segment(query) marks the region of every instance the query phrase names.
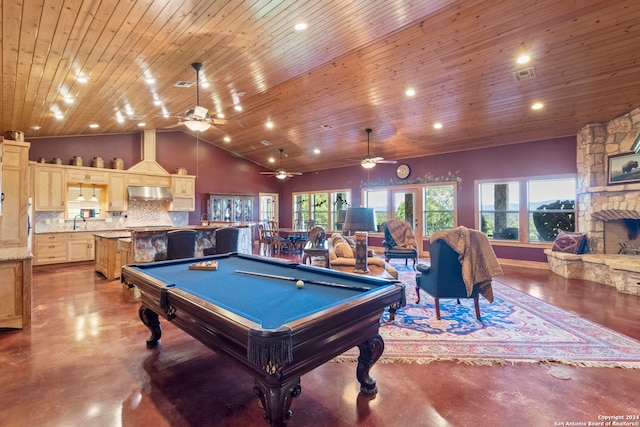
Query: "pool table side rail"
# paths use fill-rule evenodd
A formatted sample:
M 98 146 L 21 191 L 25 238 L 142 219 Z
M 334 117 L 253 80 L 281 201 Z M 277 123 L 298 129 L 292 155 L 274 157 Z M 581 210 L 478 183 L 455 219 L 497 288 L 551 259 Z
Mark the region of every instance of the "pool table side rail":
M 385 308 L 404 301 L 404 284 L 390 283 L 337 306 L 328 308 L 284 325 L 292 330 L 291 341 L 293 360 L 291 364 L 282 367 L 282 376 L 283 380 L 304 374 L 377 334 L 381 316 Z M 248 344 L 250 331 L 263 330 L 259 324 L 244 317 L 174 287 L 168 286 L 163 282 L 135 269 L 129 269 L 122 277 L 140 288 L 142 304 L 174 324 L 215 351 L 227 355 L 241 364 L 258 379 L 264 379 L 265 373 L 264 368 L 250 363 L 247 355 L 249 351 Z
M 395 284 L 368 292 L 354 300 L 322 310 L 305 317 L 286 324 L 275 330 L 262 329 L 258 324 L 235 313 L 175 288 L 168 288 L 168 298 L 170 306 L 175 308 L 175 316 L 169 320 L 218 353 L 224 353 L 242 364 L 257 378 L 265 378 L 265 367 L 252 364 L 247 356 L 255 350 L 250 349 L 249 338 L 251 332 L 270 332 L 279 333 L 283 327 L 291 330 L 291 346 L 294 362 L 281 366 L 277 362 L 269 366 L 278 366 L 281 370 L 282 379 L 294 378 L 307 372 L 374 336 L 378 333 L 380 319 L 385 308 L 398 303 L 404 299 L 404 285 Z M 157 300 L 149 307 L 153 310 L 158 309 Z M 145 291 L 141 289 L 143 297 Z

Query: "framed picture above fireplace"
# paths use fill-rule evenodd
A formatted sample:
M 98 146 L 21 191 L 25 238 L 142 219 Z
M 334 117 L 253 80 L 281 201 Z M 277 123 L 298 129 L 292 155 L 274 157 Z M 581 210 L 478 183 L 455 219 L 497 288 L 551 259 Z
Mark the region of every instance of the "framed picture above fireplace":
M 607 185 L 613 185 L 640 182 L 640 153 L 624 153 L 626 154 L 613 155 L 608 157 L 608 178 Z

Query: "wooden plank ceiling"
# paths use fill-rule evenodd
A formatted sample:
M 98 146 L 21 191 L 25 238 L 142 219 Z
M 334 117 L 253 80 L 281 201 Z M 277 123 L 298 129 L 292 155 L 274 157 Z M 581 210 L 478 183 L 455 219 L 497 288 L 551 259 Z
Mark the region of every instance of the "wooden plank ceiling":
M 371 155 L 397 159 L 573 135 L 587 123 L 606 121 L 640 106 L 640 1 L 599 0 L 564 1 L 472 0 L 389 1 L 385 0 L 254 0 L 250 1 L 128 0 L 80 1 L 2 0 L 2 81 L 1 130 L 24 130 L 27 140 L 39 137 L 136 132 L 146 129 L 185 129 L 180 120 L 186 110 L 195 107 L 196 87 L 175 87 L 179 81 L 196 81 L 192 62 L 203 62 L 200 78 L 200 104 L 212 114 L 222 112 L 228 121 L 200 134 L 204 140 L 271 169 L 278 167 L 278 148 L 285 149 L 284 168 L 303 172 L 357 164 L 367 154 L 366 128 L 371 128 Z M 536 77 L 517 82 L 513 73 L 532 66 Z M 532 60 L 523 66 L 516 63 L 517 55 L 528 52 Z M 544 102 L 544 108 L 535 112 L 530 107 L 534 101 Z M 296 32 L 294 24 L 306 21 L 308 29 Z M 90 79 L 84 85 L 75 80 L 80 73 Z M 412 98 L 404 94 L 409 87 L 417 92 Z M 436 122 L 442 123 L 442 129 L 433 129 Z

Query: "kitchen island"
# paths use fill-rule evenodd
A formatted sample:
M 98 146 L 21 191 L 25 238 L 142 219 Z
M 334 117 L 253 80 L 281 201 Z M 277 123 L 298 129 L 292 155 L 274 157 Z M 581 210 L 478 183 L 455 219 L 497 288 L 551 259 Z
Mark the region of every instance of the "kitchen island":
M 167 232 L 175 230 L 193 229 L 197 231 L 195 254 L 196 257 L 202 257 L 204 249 L 214 247 L 215 245 L 215 230 L 229 226 L 225 225 L 213 224 L 215 225 L 184 226 L 180 227 L 138 227 L 130 228 L 131 234 L 131 249 L 133 253 L 133 263 L 148 263 L 166 259 L 167 237 Z M 240 229 L 238 247 L 238 253 L 251 254 L 252 250 L 252 230 L 253 226 L 249 224 L 235 225 L 232 227 Z
M 131 232 L 127 231 L 107 231 L 103 232 L 94 233 L 95 245 L 95 262 L 94 270 L 102 275 L 108 280 L 113 280 L 120 277 L 122 263 L 120 253 L 120 244 L 119 239 L 131 237 Z

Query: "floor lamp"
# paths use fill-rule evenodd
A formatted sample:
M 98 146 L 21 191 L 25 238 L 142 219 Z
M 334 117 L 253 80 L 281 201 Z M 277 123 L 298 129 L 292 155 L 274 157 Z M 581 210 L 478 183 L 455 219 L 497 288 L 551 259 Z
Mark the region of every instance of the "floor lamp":
M 369 273 L 368 264 L 368 252 L 367 243 L 369 231 L 376 231 L 375 213 L 373 208 L 349 208 L 346 213 L 345 223 L 343 229 L 349 232 L 355 232 L 354 236 L 355 244 L 355 264 L 354 273 L 364 274 Z

